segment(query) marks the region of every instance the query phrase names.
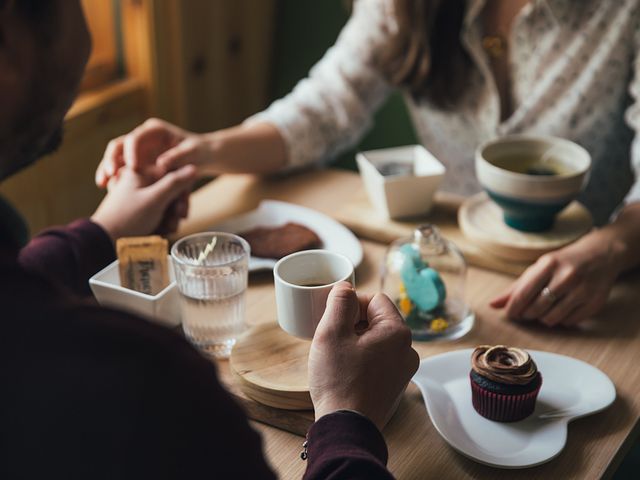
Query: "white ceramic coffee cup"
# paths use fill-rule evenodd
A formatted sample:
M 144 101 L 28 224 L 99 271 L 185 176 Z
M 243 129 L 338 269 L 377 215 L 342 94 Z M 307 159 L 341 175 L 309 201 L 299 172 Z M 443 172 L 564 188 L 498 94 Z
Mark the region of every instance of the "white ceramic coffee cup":
M 274 267 L 274 273 L 277 313 L 278 322 L 281 328 L 288 333 L 300 338 L 311 339 L 324 312 L 328 295 L 333 286 L 343 280 L 355 284 L 354 268 L 352 262 L 346 257 L 340 254 L 325 250 L 308 250 L 289 255 L 279 260 Z

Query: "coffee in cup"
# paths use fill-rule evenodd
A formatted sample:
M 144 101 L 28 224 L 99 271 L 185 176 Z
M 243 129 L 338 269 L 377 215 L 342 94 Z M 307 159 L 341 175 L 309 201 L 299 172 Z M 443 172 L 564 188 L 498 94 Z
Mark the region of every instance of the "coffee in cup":
M 342 281 L 355 282 L 353 265 L 348 258 L 340 254 L 325 250 L 308 250 L 289 255 L 279 260 L 274 268 L 274 275 L 278 323 L 283 330 L 292 335 L 302 338 L 311 339 L 324 312 L 328 295 L 334 285 Z

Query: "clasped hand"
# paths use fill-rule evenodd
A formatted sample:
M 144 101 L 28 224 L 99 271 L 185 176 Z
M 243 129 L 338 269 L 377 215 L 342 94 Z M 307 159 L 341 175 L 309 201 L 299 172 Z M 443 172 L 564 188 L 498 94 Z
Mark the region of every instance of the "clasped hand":
M 166 174 L 158 178 L 151 174 L 138 173 L 129 168 L 121 168 L 109 182 L 107 194 L 94 214 L 91 218 L 107 232 L 113 240 L 126 236 L 147 235 L 151 233 L 170 233 L 177 229 L 179 220 L 187 216 L 189 195 L 196 177 L 196 169 L 189 165 L 180 169 Z

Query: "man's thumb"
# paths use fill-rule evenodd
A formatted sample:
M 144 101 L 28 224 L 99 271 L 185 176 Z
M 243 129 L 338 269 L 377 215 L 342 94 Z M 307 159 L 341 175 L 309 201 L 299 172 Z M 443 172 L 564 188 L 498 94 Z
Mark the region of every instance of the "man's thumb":
M 335 285 L 330 292 L 327 299 L 325 311 L 318 326 L 318 330 L 332 331 L 336 333 L 347 334 L 353 333 L 355 324 L 360 320 L 360 307 L 357 295 L 354 288 L 349 282 L 344 281 Z

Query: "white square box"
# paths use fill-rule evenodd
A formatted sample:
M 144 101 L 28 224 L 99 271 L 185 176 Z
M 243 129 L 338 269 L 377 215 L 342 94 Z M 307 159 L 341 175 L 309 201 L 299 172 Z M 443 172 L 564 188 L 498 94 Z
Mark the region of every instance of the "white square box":
M 374 207 L 385 216 L 391 219 L 424 215 L 430 211 L 433 201 L 433 197 L 444 176 L 446 169 L 430 152 L 420 145 L 374 150 L 358 153 L 356 159 L 367 193 Z M 409 165 L 413 175 L 393 175 L 385 176 L 380 172 L 379 167 L 390 162 Z
M 92 291 L 100 305 L 124 310 L 147 318 L 169 327 L 178 327 L 181 322 L 179 291 L 176 284 L 172 261 L 168 255 L 168 261 L 170 284 L 156 295 L 148 295 L 121 286 L 119 271 L 119 264 L 118 259 L 89 279 L 89 283 Z

